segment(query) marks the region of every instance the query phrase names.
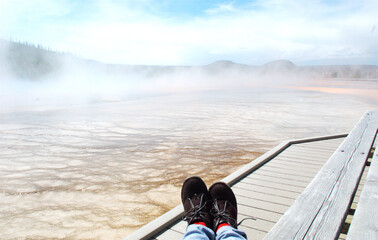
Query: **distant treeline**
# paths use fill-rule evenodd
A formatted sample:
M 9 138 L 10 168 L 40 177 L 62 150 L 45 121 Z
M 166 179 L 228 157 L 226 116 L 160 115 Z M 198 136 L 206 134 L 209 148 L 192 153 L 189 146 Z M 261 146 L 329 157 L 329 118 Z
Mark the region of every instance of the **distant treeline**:
M 0 40 L 0 51 L 1 55 L 0 57 L 2 61 L 16 77 L 28 79 L 37 79 L 60 69 L 62 64 L 62 58 L 69 55 L 69 54 L 52 50 L 48 48 L 42 46 L 29 43 L 25 42 L 13 42 L 2 40 Z
M 336 65 L 332 66 L 320 66 L 302 67 L 308 69 L 308 71 L 316 72 L 320 74 L 322 77 L 327 78 L 347 78 L 370 79 L 378 79 L 378 67 L 373 65 Z
M 154 77 L 168 75 L 174 73 L 185 73 L 186 71 L 197 70 L 209 75 L 221 77 L 223 72 L 232 71 L 253 76 L 285 74 L 304 74 L 316 77 L 327 78 L 347 78 L 370 79 L 378 79 L 378 66 L 368 65 L 340 65 L 318 66 L 298 66 L 287 60 L 280 60 L 271 62 L 261 66 L 253 66 L 235 63 L 230 61 L 218 61 L 209 65 L 199 66 L 151 66 L 135 65 L 107 64 L 80 58 L 68 53 L 56 51 L 41 45 L 24 42 L 13 42 L 0 39 L 0 60 L 16 77 L 26 79 L 37 80 L 61 70 L 67 61 L 78 63 L 77 66 L 86 67 L 89 69 L 109 74 L 138 74 L 147 77 Z

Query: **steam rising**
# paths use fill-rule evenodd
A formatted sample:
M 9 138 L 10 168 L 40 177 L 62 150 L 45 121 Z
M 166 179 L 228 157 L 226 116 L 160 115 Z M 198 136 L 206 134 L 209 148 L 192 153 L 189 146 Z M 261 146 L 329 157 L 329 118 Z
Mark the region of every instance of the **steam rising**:
M 132 98 L 150 95 L 209 90 L 234 89 L 249 87 L 276 85 L 286 79 L 284 85 L 294 81 L 294 71 L 297 78 L 300 74 L 296 69 L 295 65 L 287 61 L 283 61 L 260 67 L 256 67 L 234 63 L 229 61 L 220 61 L 204 66 L 163 66 L 123 65 L 107 64 L 78 58 L 66 53 L 59 53 L 25 44 L 3 41 L 2 39 L 0 48 L 2 65 L 1 72 L 1 110 L 7 110 L 24 109 L 30 107 L 37 107 L 41 108 L 83 104 L 106 101 L 121 101 Z
M 372 66 L 306 67 L 299 67 L 286 60 L 275 61 L 261 66 L 252 66 L 234 63 L 230 61 L 219 61 L 205 66 L 155 66 L 106 64 L 78 58 L 70 54 L 53 52 L 40 46 L 36 47 L 29 45 L 0 40 L 1 71 L 0 106 L 2 111 L 21 109 L 26 109 L 30 107 L 44 108 L 112 101 L 121 101 L 137 97 L 151 95 L 227 89 L 241 89 L 255 87 L 274 87 L 300 85 L 306 85 L 307 81 L 323 77 L 342 77 L 377 78 L 377 67 Z

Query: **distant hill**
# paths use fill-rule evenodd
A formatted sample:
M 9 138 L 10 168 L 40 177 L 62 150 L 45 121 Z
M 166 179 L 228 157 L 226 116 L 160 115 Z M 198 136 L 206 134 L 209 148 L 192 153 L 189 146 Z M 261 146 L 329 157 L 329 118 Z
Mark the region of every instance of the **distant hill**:
M 263 65 L 264 68 L 269 69 L 283 70 L 287 71 L 294 70 L 296 68 L 295 64 L 288 60 L 277 60 L 275 61 L 269 62 Z
M 330 78 L 361 78 L 378 79 L 378 67 L 369 65 L 353 66 L 346 65 L 336 66 L 297 66 L 289 60 L 279 60 L 270 62 L 260 66 L 252 66 L 225 60 L 219 61 L 203 66 L 156 66 L 134 65 L 108 64 L 76 57 L 70 54 L 57 52 L 38 46 L 22 43 L 11 42 L 0 39 L 0 60 L 2 64 L 0 71 L 8 71 L 16 77 L 24 79 L 37 80 L 61 71 L 67 71 L 66 67 L 68 63 L 72 66 L 78 69 L 101 73 L 122 75 L 135 74 L 150 78 L 163 76 L 173 74 L 183 74 L 188 71 L 197 71 L 214 76 L 221 76 L 225 73 L 230 72 L 240 72 L 246 74 L 260 75 L 279 74 L 309 74 L 315 76 Z

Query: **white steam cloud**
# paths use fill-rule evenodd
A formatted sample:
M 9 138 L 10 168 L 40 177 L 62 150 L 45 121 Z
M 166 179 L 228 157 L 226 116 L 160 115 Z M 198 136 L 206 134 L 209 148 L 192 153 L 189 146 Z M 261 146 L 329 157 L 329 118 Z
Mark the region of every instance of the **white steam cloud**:
M 157 66 L 135 65 L 112 65 L 78 58 L 68 54 L 57 53 L 26 45 L 4 41 L 0 41 L 0 49 L 1 73 L 0 88 L 0 106 L 2 111 L 27 110 L 31 107 L 45 108 L 84 104 L 96 102 L 121 101 L 147 95 L 165 94 L 226 89 L 237 89 L 249 87 L 287 85 L 304 76 L 296 70 L 290 74 L 289 70 L 295 69 L 294 65 L 287 61 L 269 66 L 256 67 L 234 63 L 229 61 L 219 61 L 205 66 Z

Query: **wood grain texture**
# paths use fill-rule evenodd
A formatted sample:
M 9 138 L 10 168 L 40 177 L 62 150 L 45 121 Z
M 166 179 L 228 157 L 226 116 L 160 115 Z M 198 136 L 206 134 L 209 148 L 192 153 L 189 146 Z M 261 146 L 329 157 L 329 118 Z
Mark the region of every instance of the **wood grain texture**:
M 378 151 L 376 150 L 369 170 L 358 202 L 356 211 L 352 220 L 350 228 L 347 235 L 347 240 L 351 240 L 370 239 L 368 240 L 378 239 Z
M 303 191 L 306 186 L 307 188 L 308 183 L 306 182 L 301 182 L 296 180 L 288 179 L 283 178 L 275 176 L 270 176 L 262 174 L 253 174 L 247 177 L 247 178 L 251 179 L 255 179 L 268 182 L 268 183 L 272 182 L 274 183 L 278 183 L 285 184 L 291 186 L 303 187 Z
M 374 141 L 378 126 L 378 112 L 367 112 L 332 156 L 325 164 L 309 185 L 279 221 L 266 236 L 265 239 L 336 239 L 346 216 L 355 191 L 356 190 L 370 150 Z
M 308 166 L 315 167 L 319 167 L 319 170 L 322 167 L 328 158 L 323 162 L 314 161 L 314 159 L 310 160 L 306 160 L 297 156 L 295 157 L 291 157 L 279 156 L 275 159 L 281 161 L 286 161 L 294 163 L 303 164 L 307 164 Z
M 255 220 L 249 219 L 244 220 L 241 225 L 244 226 L 257 230 L 265 232 L 269 232 L 267 231 L 272 228 L 275 223 L 276 222 L 270 221 L 269 221 L 259 218 L 255 218 Z M 246 214 L 238 214 L 237 218 L 240 222 L 241 219 L 252 217 L 250 215 Z
M 242 189 L 238 188 L 233 188 L 233 191 L 237 197 L 238 195 L 254 199 L 261 200 L 268 202 L 274 203 L 282 205 L 289 206 L 294 202 L 294 199 L 286 198 L 287 197 L 275 196 L 271 195 L 253 191 L 249 190 Z
M 293 155 L 297 156 L 314 158 L 323 157 L 328 158 L 333 154 L 329 154 L 331 153 L 320 150 L 308 149 L 302 149 L 296 148 L 294 149 L 290 149 L 292 150 L 283 153 L 280 155 Z
M 264 167 L 267 168 L 271 167 L 281 169 L 293 170 L 297 171 L 301 173 L 312 174 L 316 173 L 315 174 L 319 171 L 321 167 L 313 168 L 306 165 L 292 164 L 294 163 L 285 162 L 281 162 L 279 163 L 274 161 L 265 165 Z
M 303 171 L 298 171 L 297 169 L 289 168 L 283 168 L 285 169 L 278 167 L 271 167 L 267 165 L 268 166 L 264 166 L 264 170 L 278 173 L 282 173 L 295 176 L 304 177 L 312 179 L 314 175 L 316 175 L 317 172 L 313 173 L 311 173 Z
M 256 186 L 260 186 L 275 189 L 284 190 L 289 192 L 300 193 L 304 190 L 304 188 L 295 186 L 288 185 L 280 183 L 269 182 L 256 179 L 245 178 L 244 180 L 243 178 L 243 182 L 246 183 Z
M 288 168 L 294 169 L 295 168 L 299 169 L 303 169 L 307 171 L 314 172 L 318 172 L 322 166 L 317 166 L 309 165 L 304 163 L 296 162 L 285 161 L 284 159 L 280 159 L 279 161 L 270 162 L 265 166 L 275 166 L 283 168 L 282 167 L 284 166 Z
M 265 232 L 251 228 L 242 225 L 238 227 L 240 228 L 239 229 L 243 231 L 247 234 L 248 238 L 248 240 L 259 240 L 263 238 L 266 234 L 266 232 Z
M 255 218 L 257 220 L 259 219 L 271 222 L 274 223 L 270 226 L 272 227 L 279 219 L 282 215 L 282 214 L 277 213 L 252 207 L 239 204 L 238 207 L 238 211 L 244 215 Z M 252 225 L 255 226 L 255 221 L 252 221 Z M 239 219 L 239 220 L 240 221 L 242 218 Z M 266 230 L 270 230 L 270 227 L 269 229 Z
M 291 191 L 276 189 L 272 188 L 268 188 L 264 186 L 260 186 L 254 185 L 249 184 L 243 181 L 244 182 L 240 182 L 234 185 L 233 188 L 237 188 L 247 190 L 251 190 L 254 192 L 264 193 L 268 195 L 286 197 L 284 198 L 295 199 L 300 194 Z
M 167 240 L 178 239 L 182 239 L 184 235 L 183 233 L 180 233 L 170 229 L 166 229 L 161 235 L 155 237 L 155 239 L 160 240 Z
M 265 201 L 263 200 L 254 199 L 246 197 L 240 196 L 241 195 L 236 195 L 238 205 L 251 206 L 264 210 L 273 212 L 281 214 L 281 216 L 286 212 L 289 207 L 290 206 L 283 205 Z
M 317 160 L 319 157 L 327 160 L 332 154 L 327 155 L 325 156 L 321 156 L 317 155 L 315 151 L 314 151 L 312 155 L 309 155 L 292 152 L 285 152 L 279 155 L 281 157 L 291 158 L 300 159 L 304 161 L 309 161 L 309 162 L 313 161 L 317 161 Z
M 286 179 L 291 180 L 308 183 L 312 180 L 312 178 L 307 176 L 300 176 L 287 173 L 279 172 L 278 171 L 266 170 L 262 168 L 256 171 L 255 174 L 258 174 L 266 176 L 271 176 Z

